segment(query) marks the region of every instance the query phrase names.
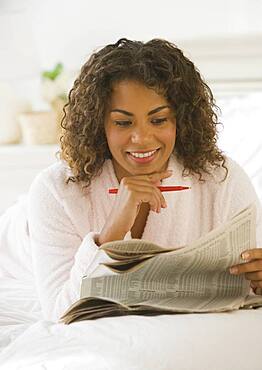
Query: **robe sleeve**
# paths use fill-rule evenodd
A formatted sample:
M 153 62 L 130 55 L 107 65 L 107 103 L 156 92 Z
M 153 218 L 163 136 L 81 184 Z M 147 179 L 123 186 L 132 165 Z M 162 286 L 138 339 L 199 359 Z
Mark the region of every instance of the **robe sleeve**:
M 54 190 L 53 186 L 49 182 L 47 177 L 41 174 L 34 180 L 29 192 L 28 218 L 29 232 L 32 251 L 32 260 L 37 290 L 44 318 L 51 321 L 57 321 L 69 307 L 69 306 L 80 298 L 81 278 L 85 275 L 90 276 L 99 269 L 100 263 L 111 260 L 104 251 L 100 250 L 95 243 L 97 232 L 90 229 L 84 238 L 80 237 L 64 208 L 62 200 Z

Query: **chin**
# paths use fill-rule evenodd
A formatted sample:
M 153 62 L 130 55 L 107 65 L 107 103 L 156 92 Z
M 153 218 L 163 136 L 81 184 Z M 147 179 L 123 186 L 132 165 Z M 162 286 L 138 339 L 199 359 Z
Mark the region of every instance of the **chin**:
M 160 172 L 163 167 L 150 165 L 148 166 L 144 166 L 143 168 L 139 167 L 135 168 L 129 168 L 128 171 L 130 174 L 135 175 L 144 175 L 151 174 L 156 172 Z

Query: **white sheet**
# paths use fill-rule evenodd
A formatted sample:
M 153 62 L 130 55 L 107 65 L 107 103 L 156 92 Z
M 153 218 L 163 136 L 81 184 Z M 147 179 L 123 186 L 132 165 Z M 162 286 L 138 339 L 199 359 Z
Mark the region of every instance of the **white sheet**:
M 32 288 L 33 284 L 28 284 L 26 285 L 24 281 L 20 281 L 12 278 L 5 278 L 1 277 L 0 282 L 0 351 L 7 347 L 12 341 L 34 323 L 42 317 L 39 303 L 35 292 Z
M 17 369 L 22 370 L 50 369 L 61 370 L 89 369 L 94 370 L 149 370 L 153 369 L 162 370 L 233 370 L 262 370 L 262 309 L 237 311 L 217 314 L 184 314 L 149 317 L 134 316 L 126 317 L 105 318 L 94 321 L 86 321 L 67 325 L 54 323 L 42 320 L 40 307 L 35 293 L 30 285 L 26 286 L 17 280 L 8 278 L 0 278 L 0 323 L 1 327 L 0 346 L 0 370 L 7 370 Z
M 168 315 L 152 317 L 143 317 L 135 316 L 110 318 L 74 323 L 68 326 L 45 321 L 39 321 L 30 326 L 5 349 L 0 356 L 0 370 L 10 370 L 14 369 L 25 370 L 48 369 L 65 370 L 83 369 L 98 370 L 149 370 L 153 369 L 164 370 L 233 370 L 262 370 L 262 309 L 249 311 L 238 311 L 229 313 L 213 314 L 202 314 Z

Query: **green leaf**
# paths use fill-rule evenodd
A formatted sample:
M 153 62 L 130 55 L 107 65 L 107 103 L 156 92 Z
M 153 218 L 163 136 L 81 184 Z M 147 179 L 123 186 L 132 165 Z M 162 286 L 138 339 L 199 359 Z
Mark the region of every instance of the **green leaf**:
M 62 73 L 63 69 L 63 64 L 58 62 L 52 70 L 44 71 L 42 73 L 42 77 L 48 79 L 53 80 L 53 81 Z

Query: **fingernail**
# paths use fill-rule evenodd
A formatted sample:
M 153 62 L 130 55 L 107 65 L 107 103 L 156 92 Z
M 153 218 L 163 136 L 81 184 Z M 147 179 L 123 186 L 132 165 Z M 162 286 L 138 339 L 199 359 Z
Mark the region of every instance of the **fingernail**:
M 230 269 L 230 273 L 233 274 L 237 274 L 238 270 L 237 267 L 231 267 Z
M 244 258 L 246 260 L 250 258 L 250 254 L 248 252 L 244 252 L 244 254 L 243 252 L 241 256 L 243 260 Z

